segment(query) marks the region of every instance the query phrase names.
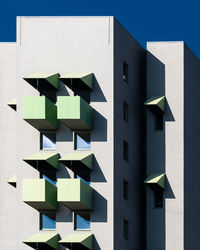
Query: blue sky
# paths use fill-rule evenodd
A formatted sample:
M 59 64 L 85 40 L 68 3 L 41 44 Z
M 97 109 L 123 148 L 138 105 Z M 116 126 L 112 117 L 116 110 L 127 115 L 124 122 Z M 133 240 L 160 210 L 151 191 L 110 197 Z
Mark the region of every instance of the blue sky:
M 182 0 L 168 0 L 164 1 L 160 0 L 125 0 L 102 0 L 98 1 L 92 0 L 53 0 L 37 0 L 31 1 L 17 0 L 7 0 L 1 3 L 0 16 L 0 41 L 15 41 L 16 37 L 16 16 L 52 16 L 79 15 L 83 16 L 88 15 L 114 15 L 119 21 L 133 36 L 144 48 L 146 45 L 146 41 L 163 41 L 184 40 L 200 59 L 200 16 L 199 12 L 200 6 L 200 1 L 192 0 L 188 1 Z

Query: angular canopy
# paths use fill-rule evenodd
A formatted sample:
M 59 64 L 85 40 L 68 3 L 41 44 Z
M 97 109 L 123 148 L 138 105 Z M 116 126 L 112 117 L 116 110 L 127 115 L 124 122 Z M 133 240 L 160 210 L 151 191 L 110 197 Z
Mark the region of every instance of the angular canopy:
M 49 168 L 58 169 L 58 162 L 59 154 L 57 153 L 36 153 L 24 159 L 23 160 L 30 165 L 35 168 L 39 170 L 39 171 L 43 169 L 44 168 Z
M 77 246 L 77 249 L 88 249 L 92 250 L 93 248 L 93 234 L 89 233 L 71 233 L 63 239 L 58 242 L 63 245 L 63 246 L 71 249 L 72 246 L 72 249 L 76 249 Z
M 165 175 L 166 177 L 165 173 L 154 173 L 150 175 L 144 182 L 144 183 L 149 185 L 149 187 L 151 187 L 153 189 L 165 189 Z
M 14 187 L 18 186 L 17 185 L 17 179 L 15 174 L 14 176 L 10 178 L 7 182 L 9 184 L 13 186 Z
M 59 74 L 57 73 L 35 73 L 35 74 L 25 77 L 22 78 L 35 88 L 39 90 L 40 89 L 53 89 L 57 90 L 58 88 L 58 82 Z
M 71 153 L 59 159 L 59 161 L 60 161 L 69 168 L 73 170 L 73 171 L 84 170 L 92 170 L 93 166 L 92 167 L 93 158 L 93 154 L 91 153 Z
M 157 115 L 161 114 L 165 112 L 165 96 L 154 96 L 150 98 L 143 104 L 147 106 L 150 111 Z
M 92 90 L 93 88 L 93 73 L 73 73 L 75 74 L 70 74 L 64 75 L 59 78 L 64 84 L 73 90 L 80 89 L 85 89 Z
M 38 233 L 36 234 L 35 234 L 23 242 L 24 243 L 31 247 L 35 249 L 46 249 L 47 246 L 49 250 L 50 249 L 58 249 L 58 234 L 54 233 Z
M 14 98 L 10 101 L 9 102 L 7 105 L 12 108 L 12 109 L 16 111 L 17 109 L 17 98 Z

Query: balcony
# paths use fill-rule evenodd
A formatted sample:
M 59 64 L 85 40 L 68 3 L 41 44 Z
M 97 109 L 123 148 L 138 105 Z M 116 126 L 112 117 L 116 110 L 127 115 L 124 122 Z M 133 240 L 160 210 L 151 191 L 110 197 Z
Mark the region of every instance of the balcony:
M 91 153 L 71 153 L 59 159 L 59 161 L 65 165 L 66 166 L 73 171 L 78 173 L 80 171 L 91 171 L 93 168 L 93 154 Z
M 162 115 L 165 111 L 165 96 L 154 96 L 150 98 L 143 104 L 155 115 Z
M 154 173 L 150 175 L 144 182 L 146 184 L 153 190 L 164 190 L 165 188 L 165 181 L 166 177 L 165 173 Z
M 56 105 L 52 103 L 49 99 L 44 96 L 31 96 L 27 97 L 23 97 L 23 109 L 22 107 L 23 113 L 23 119 L 34 127 L 39 130 L 54 130 L 58 129 L 57 110 L 57 109 Z
M 57 187 L 52 184 L 46 180 L 44 179 L 24 179 L 23 182 L 23 202 L 27 203 L 29 205 L 39 211 L 46 210 L 52 211 L 53 210 L 57 210 L 58 206 L 57 205 Z
M 60 202 L 73 211 L 88 211 L 92 210 L 92 196 L 93 190 L 90 186 L 80 179 L 58 179 L 58 202 Z
M 93 89 L 93 74 L 91 73 L 87 74 L 81 73 L 75 73 L 77 74 L 72 74 L 64 75 L 59 78 L 63 83 L 74 91 L 76 91 L 80 89 L 84 89 L 90 91 Z
M 55 233 L 38 233 L 36 234 L 35 234 L 23 242 L 24 243 L 29 246 L 35 249 L 54 249 L 58 249 L 58 241 L 59 235 Z
M 35 74 L 25 77 L 23 77 L 23 79 L 36 89 L 40 91 L 41 89 L 52 90 L 50 89 L 57 90 L 58 88 L 58 84 L 59 74 L 57 73 L 35 73 Z
M 92 107 L 84 100 L 79 96 L 60 96 L 59 95 L 57 104 L 58 106 L 58 119 L 60 120 L 67 126 L 73 130 L 91 130 L 92 128 L 92 119 L 93 121 L 92 112 Z
M 72 233 L 70 234 L 61 240 L 59 241 L 59 245 L 60 244 L 69 249 L 87 249 L 92 250 L 93 248 L 93 234 L 89 233 Z

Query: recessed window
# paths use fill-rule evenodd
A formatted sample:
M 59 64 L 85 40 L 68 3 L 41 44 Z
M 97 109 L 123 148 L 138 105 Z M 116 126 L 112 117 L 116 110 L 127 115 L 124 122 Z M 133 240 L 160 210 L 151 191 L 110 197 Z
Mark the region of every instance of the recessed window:
M 128 82 L 128 65 L 124 60 L 123 65 L 123 79 L 127 84 Z
M 127 220 L 125 218 L 123 221 L 123 235 L 124 239 L 128 240 L 129 238 L 129 225 Z
M 40 136 L 40 149 L 43 150 L 52 150 L 56 149 L 56 133 L 41 133 Z
M 90 215 L 83 212 L 83 214 L 81 214 L 81 211 L 79 214 L 75 213 L 74 216 L 75 216 L 74 219 L 74 226 L 75 230 L 89 230 L 90 228 Z
M 77 174 L 74 175 L 74 178 L 80 179 L 86 183 L 86 184 L 90 185 L 90 173 L 87 171 L 80 171 L 82 172 L 78 171 L 80 172 L 79 175 Z
M 129 147 L 128 142 L 124 141 L 123 144 L 123 159 L 127 161 L 128 163 L 129 159 Z
M 123 195 L 124 199 L 128 200 L 129 192 L 129 185 L 127 181 L 125 180 L 123 180 Z
M 129 116 L 128 104 L 124 101 L 123 104 L 123 116 L 124 122 L 125 120 L 128 124 Z
M 75 133 L 75 141 L 74 141 L 75 143 L 74 148 L 77 150 L 86 150 L 90 149 L 90 134 L 88 133 L 82 132 L 78 132 L 80 133 Z
M 163 191 L 161 190 L 156 190 L 154 193 L 154 207 L 157 208 L 163 208 Z
M 47 212 L 48 213 L 43 214 L 45 213 L 40 213 L 40 230 L 48 230 L 52 229 L 50 230 L 56 229 L 56 215 L 55 213 L 51 213 Z
M 155 115 L 155 130 L 163 130 L 163 115 L 162 114 L 160 115 Z
M 56 186 L 56 176 L 51 176 L 53 175 L 49 176 L 51 175 L 48 176 L 43 174 L 41 174 L 40 178 L 47 180 L 47 181 Z

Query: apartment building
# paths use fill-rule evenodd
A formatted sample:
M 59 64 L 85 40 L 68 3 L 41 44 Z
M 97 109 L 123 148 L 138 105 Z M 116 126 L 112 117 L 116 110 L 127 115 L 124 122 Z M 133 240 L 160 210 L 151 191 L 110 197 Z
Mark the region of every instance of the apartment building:
M 19 250 L 32 249 L 65 249 L 116 250 L 120 249 L 141 250 L 198 250 L 198 234 L 199 230 L 198 215 L 198 197 L 199 183 L 196 179 L 198 175 L 198 135 L 199 119 L 197 113 L 199 98 L 198 81 L 200 72 L 199 61 L 183 42 L 149 42 L 145 51 L 117 20 L 112 17 L 17 17 L 17 43 L 0 43 L 0 70 L 1 92 L 0 104 L 2 152 L 0 174 L 0 195 L 2 204 L 0 210 L 0 249 L 14 249 Z

